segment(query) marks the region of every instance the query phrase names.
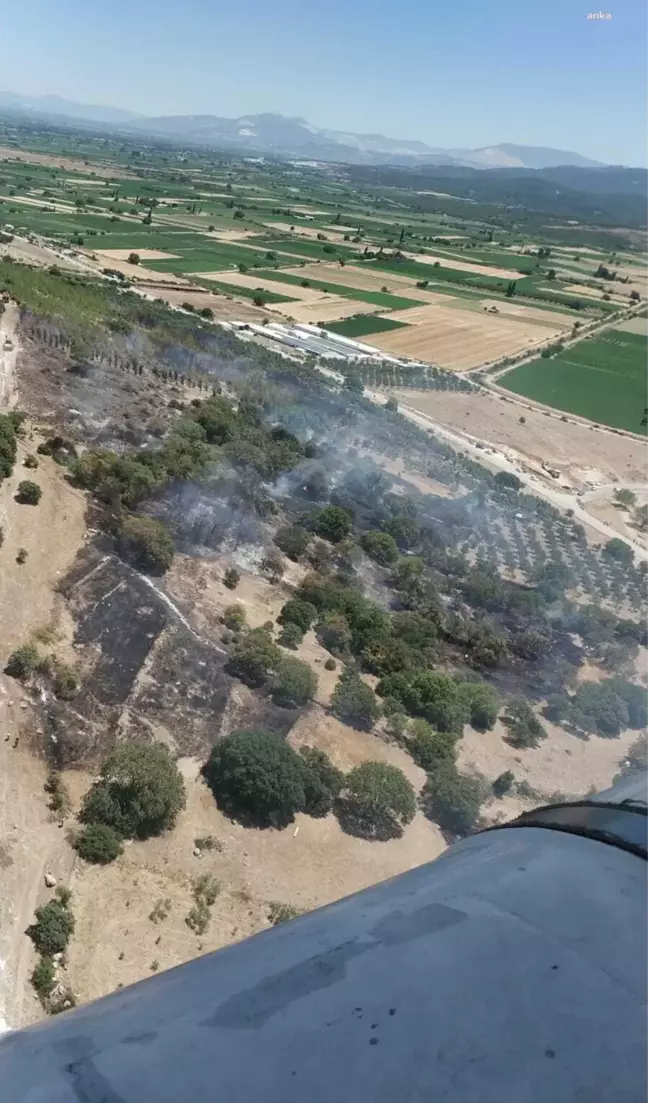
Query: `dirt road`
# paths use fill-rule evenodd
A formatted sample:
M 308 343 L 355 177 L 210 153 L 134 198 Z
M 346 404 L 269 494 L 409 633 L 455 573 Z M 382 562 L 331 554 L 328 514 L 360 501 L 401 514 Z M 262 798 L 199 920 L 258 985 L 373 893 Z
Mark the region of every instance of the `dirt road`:
M 0 317 L 0 409 L 5 409 L 14 405 L 15 383 L 15 368 L 18 349 L 18 345 L 16 333 L 19 316 L 18 307 L 14 302 L 6 304 L 4 312 Z

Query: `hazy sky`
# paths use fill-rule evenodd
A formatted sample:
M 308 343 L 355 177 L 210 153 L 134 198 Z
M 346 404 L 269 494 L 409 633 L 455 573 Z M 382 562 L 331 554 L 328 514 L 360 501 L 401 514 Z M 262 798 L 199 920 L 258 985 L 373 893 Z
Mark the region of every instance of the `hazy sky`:
M 443 147 L 475 147 L 507 141 L 569 149 L 612 163 L 646 164 L 647 5 L 644 0 L 609 0 L 610 8 L 587 7 L 587 0 L 274 0 L 38 0 L 25 0 L 2 6 L 0 88 L 30 94 L 57 93 L 63 97 L 127 107 L 147 114 L 208 113 L 230 116 L 267 111 L 303 116 L 316 125 L 419 139 Z M 610 12 L 610 20 L 588 20 L 588 10 Z

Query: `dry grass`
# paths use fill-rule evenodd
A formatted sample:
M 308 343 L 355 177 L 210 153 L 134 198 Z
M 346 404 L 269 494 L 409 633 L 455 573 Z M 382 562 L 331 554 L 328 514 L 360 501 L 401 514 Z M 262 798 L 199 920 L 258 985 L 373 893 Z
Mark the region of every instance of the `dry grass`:
M 546 328 L 541 330 L 531 321 L 486 313 L 456 309 L 451 306 L 433 305 L 399 311 L 394 317 L 409 324 L 410 328 L 393 330 L 365 337 L 365 341 L 393 354 L 426 360 L 451 370 L 466 370 L 498 361 L 503 357 L 525 351 L 532 352 L 534 347 L 544 343 L 551 334 Z M 557 327 L 556 334 L 562 331 Z
M 111 249 L 101 250 L 101 256 L 115 260 L 121 260 L 128 261 L 129 256 L 134 253 L 138 255 L 141 260 L 153 260 L 160 259 L 165 260 L 172 259 L 176 259 L 179 255 L 156 249 L 138 248 Z

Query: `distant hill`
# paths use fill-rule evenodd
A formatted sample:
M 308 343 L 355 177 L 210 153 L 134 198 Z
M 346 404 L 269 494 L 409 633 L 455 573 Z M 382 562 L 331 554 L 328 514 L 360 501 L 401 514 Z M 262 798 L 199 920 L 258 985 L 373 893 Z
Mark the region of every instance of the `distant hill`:
M 515 168 L 542 169 L 558 166 L 594 167 L 600 164 L 574 152 L 506 143 L 475 149 L 447 149 L 430 146 L 421 141 L 387 137 L 381 134 L 361 134 L 317 127 L 302 118 L 270 113 L 243 116 L 231 119 L 212 115 L 180 115 L 147 117 L 117 108 L 74 102 L 54 95 L 31 97 L 9 92 L 0 92 L 0 112 L 46 118 L 56 118 L 67 123 L 92 124 L 112 127 L 131 134 L 139 133 L 184 143 L 241 153 L 262 154 L 283 158 L 352 164 L 413 166 L 420 165 L 466 166 L 481 169 Z
M 5 109 L 22 114 L 63 117 L 101 123 L 126 123 L 141 118 L 136 113 L 117 108 L 75 102 L 53 95 L 31 97 L 0 90 L 0 110 Z

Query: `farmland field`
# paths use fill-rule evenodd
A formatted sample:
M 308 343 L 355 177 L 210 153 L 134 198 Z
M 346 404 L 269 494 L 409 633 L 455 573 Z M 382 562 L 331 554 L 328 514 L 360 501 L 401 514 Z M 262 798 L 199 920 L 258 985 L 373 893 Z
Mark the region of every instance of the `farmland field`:
M 515 393 L 600 423 L 638 433 L 646 433 L 646 427 L 640 424 L 646 404 L 646 363 L 648 344 L 646 337 L 628 331 L 612 330 L 599 338 L 584 341 L 566 350 L 564 354 L 550 359 L 538 359 L 515 369 L 500 379 L 500 384 Z

